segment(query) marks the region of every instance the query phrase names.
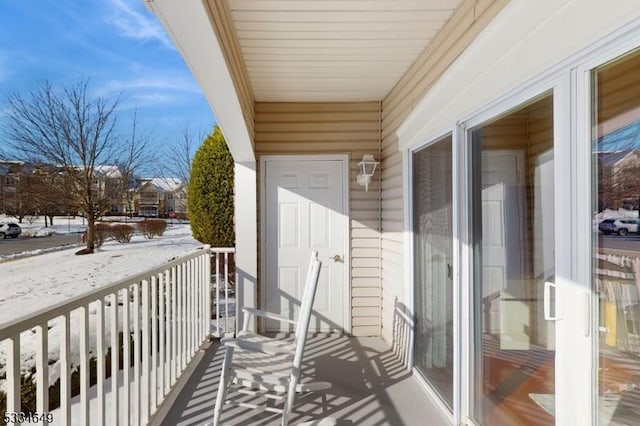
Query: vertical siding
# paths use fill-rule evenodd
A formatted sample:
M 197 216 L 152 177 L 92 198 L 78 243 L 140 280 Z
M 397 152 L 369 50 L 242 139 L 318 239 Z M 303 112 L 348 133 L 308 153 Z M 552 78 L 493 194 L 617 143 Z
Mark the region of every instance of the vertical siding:
M 407 305 L 406 295 L 410 284 L 404 275 L 403 230 L 404 223 L 402 172 L 404 166 L 396 132 L 416 105 L 445 71 L 508 2 L 508 0 L 466 0 L 439 34 L 420 56 L 404 76 L 382 102 L 382 173 L 381 192 L 382 202 L 381 253 L 382 337 L 394 344 L 398 343 L 393 330 L 412 308 Z
M 350 154 L 349 175 L 350 225 L 349 236 L 350 240 L 351 332 L 355 336 L 380 335 L 380 190 L 379 181 L 374 180 L 367 192 L 355 182 L 357 173 L 357 164 L 365 153 L 371 154 L 380 159 L 380 102 L 365 102 L 361 103 L 255 103 L 255 148 L 258 156 L 269 154 Z
M 232 76 L 235 87 L 241 106 L 246 125 L 250 135 L 254 137 L 254 97 L 249 80 L 246 67 L 241 53 L 240 48 L 232 22 L 231 15 L 226 1 L 209 0 L 208 3 L 211 12 L 209 18 L 223 49 L 228 68 Z

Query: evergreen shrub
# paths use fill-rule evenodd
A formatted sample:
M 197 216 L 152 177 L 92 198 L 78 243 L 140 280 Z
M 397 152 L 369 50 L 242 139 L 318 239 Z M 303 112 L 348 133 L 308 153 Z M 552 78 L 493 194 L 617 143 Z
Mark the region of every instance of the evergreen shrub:
M 194 156 L 189 184 L 187 204 L 192 233 L 197 240 L 213 247 L 235 247 L 234 218 L 234 161 L 219 126 L 215 126 L 213 133 L 206 138 Z

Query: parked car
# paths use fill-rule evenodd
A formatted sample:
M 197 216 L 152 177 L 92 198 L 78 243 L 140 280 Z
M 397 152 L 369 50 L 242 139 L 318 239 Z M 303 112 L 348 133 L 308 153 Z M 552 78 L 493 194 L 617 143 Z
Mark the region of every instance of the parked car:
M 640 218 L 622 218 L 624 219 L 619 219 L 614 222 L 614 224 L 616 227 L 616 231 L 618 234 L 623 236 L 629 233 L 637 233 L 640 225 Z
M 21 234 L 21 230 L 20 226 L 14 223 L 0 223 L 0 239 L 4 239 L 8 237 L 17 238 Z
M 614 223 L 616 219 L 604 219 L 599 223 L 598 228 L 603 234 L 608 235 L 612 233 L 616 232 Z
M 640 227 L 640 218 L 623 218 L 619 219 L 606 219 L 599 223 L 599 229 L 603 234 L 608 235 L 612 233 L 617 233 L 622 236 L 626 235 L 629 233 L 635 233 L 637 234 Z

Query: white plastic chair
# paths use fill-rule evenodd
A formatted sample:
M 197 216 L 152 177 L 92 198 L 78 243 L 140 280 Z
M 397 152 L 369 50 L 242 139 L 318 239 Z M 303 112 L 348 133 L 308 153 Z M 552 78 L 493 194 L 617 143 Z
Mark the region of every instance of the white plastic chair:
M 225 353 L 214 412 L 214 426 L 218 426 L 224 404 L 239 405 L 251 408 L 258 408 L 282 414 L 282 426 L 287 426 L 295 399 L 296 393 L 324 390 L 330 388 L 331 384 L 327 382 L 301 383 L 299 381 L 305 344 L 320 271 L 321 263 L 314 252 L 311 259 L 297 322 L 285 319 L 296 324 L 293 351 L 289 344 L 284 344 L 277 340 L 253 334 L 245 334 L 235 339 L 225 339 L 224 344 Z M 241 387 L 243 393 L 256 394 L 267 394 L 270 399 L 284 400 L 284 406 L 280 408 L 262 406 L 246 403 L 236 404 L 232 401 L 224 401 L 231 386 Z M 271 319 L 286 320 L 277 315 L 261 311 L 253 310 L 252 314 L 258 314 Z M 329 418 L 314 422 L 306 423 L 328 425 L 335 424 L 335 420 Z

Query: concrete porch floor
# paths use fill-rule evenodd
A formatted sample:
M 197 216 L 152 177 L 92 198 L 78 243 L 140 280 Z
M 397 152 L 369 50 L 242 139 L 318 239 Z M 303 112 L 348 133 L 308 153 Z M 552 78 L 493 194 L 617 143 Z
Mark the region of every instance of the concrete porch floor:
M 333 387 L 325 392 L 302 394 L 297 398 L 290 424 L 330 416 L 336 419 L 338 425 L 393 426 L 410 425 L 449 426 L 453 422 L 438 408 L 410 372 L 405 369 L 383 340 L 379 338 L 352 338 L 344 336 L 323 334 L 310 337 L 305 350 L 303 380 L 318 380 L 331 382 Z M 166 414 L 163 419 L 155 419 L 154 424 L 189 426 L 211 424 L 223 352 L 216 341 L 205 352 L 171 407 L 164 407 Z M 280 415 L 272 413 L 233 406 L 229 406 L 223 411 L 222 424 L 227 425 L 280 425 Z M 244 400 L 256 401 L 256 397 L 243 395 Z

